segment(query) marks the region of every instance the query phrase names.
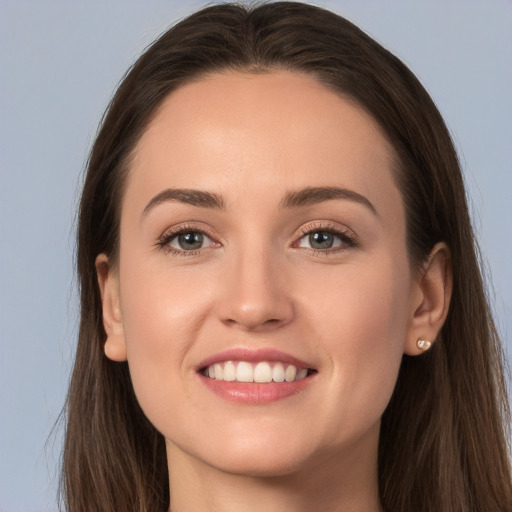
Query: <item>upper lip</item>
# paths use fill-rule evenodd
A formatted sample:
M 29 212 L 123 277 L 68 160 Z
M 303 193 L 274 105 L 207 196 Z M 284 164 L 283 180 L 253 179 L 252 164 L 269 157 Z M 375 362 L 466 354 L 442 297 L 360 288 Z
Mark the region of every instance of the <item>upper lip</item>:
M 289 364 L 294 366 L 298 369 L 304 368 L 311 369 L 315 369 L 310 364 L 282 351 L 271 348 L 254 349 L 244 348 L 232 348 L 220 352 L 206 358 L 197 365 L 196 370 L 199 371 L 214 364 L 229 361 L 235 361 L 258 362 L 264 361 L 269 362 L 280 362 Z

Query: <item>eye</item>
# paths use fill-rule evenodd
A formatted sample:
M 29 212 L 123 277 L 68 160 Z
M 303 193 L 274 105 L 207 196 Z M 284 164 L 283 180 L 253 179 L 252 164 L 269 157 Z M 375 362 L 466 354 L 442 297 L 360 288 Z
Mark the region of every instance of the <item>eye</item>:
M 330 249 L 334 247 L 340 246 L 342 242 L 340 237 L 335 234 L 331 232 L 325 231 L 316 231 L 310 233 L 302 238 L 299 243 L 299 247 L 306 247 L 316 249 Z
M 171 228 L 164 232 L 156 241 L 156 245 L 160 250 L 175 256 L 196 256 L 205 249 L 221 246 L 211 237 L 207 235 L 203 229 L 194 225 L 179 225 Z
M 356 241 L 355 236 L 338 228 L 329 227 L 327 228 L 305 228 L 303 231 L 303 235 L 296 243 L 296 247 L 308 249 L 325 253 L 332 253 L 356 246 Z
M 201 249 L 208 246 L 211 246 L 213 242 L 208 236 L 201 232 L 197 231 L 188 230 L 177 233 L 167 241 L 168 246 L 172 247 L 172 248 L 184 251 L 192 251 Z

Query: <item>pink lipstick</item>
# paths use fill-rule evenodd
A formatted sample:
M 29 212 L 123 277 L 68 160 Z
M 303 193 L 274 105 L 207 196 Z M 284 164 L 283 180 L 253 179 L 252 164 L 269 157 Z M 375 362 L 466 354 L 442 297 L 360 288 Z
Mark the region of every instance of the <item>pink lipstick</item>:
M 314 375 L 318 372 L 311 365 L 297 358 L 283 352 L 273 349 L 248 350 L 242 347 L 221 352 L 202 361 L 195 369 L 204 384 L 212 391 L 223 398 L 235 402 L 251 404 L 261 404 L 281 399 L 301 392 L 312 383 Z

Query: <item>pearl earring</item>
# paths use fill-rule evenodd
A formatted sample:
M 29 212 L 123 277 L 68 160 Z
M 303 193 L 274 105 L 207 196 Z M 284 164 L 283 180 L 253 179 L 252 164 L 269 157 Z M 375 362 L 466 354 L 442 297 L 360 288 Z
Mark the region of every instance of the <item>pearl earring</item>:
M 432 344 L 430 341 L 420 338 L 417 342 L 417 346 L 420 350 L 424 352 L 430 349 L 430 348 Z

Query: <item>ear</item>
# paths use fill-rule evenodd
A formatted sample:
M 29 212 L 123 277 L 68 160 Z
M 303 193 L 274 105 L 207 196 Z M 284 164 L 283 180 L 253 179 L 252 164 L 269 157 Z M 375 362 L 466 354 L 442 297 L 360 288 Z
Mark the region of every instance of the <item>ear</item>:
M 411 314 L 407 338 L 404 352 L 409 355 L 420 355 L 423 351 L 417 345 L 419 338 L 434 343 L 447 317 L 452 291 L 453 279 L 449 247 L 444 243 L 438 243 L 434 247 L 419 273 L 412 292 Z
M 103 323 L 107 338 L 104 347 L 105 354 L 110 359 L 117 362 L 126 361 L 127 357 L 126 345 L 124 335 L 120 303 L 119 284 L 118 273 L 109 262 L 108 257 L 104 254 L 100 254 L 96 259 L 95 263 L 102 304 Z

